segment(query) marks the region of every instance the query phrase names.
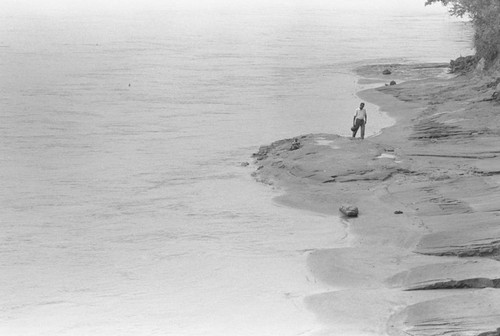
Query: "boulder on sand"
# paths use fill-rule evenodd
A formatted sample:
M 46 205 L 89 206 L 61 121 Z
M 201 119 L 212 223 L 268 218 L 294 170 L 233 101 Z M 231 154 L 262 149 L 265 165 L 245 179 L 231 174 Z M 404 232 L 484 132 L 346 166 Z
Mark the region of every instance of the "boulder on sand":
M 359 211 L 357 207 L 353 205 L 342 205 L 339 209 L 341 213 L 348 217 L 357 217 L 359 213 Z

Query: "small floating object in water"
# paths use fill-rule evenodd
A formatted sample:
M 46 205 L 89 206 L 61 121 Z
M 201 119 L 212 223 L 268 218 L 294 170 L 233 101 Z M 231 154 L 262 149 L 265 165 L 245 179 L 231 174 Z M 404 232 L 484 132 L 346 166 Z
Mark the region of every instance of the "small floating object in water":
M 394 211 L 394 214 L 403 214 L 403 211 L 397 210 L 398 211 Z

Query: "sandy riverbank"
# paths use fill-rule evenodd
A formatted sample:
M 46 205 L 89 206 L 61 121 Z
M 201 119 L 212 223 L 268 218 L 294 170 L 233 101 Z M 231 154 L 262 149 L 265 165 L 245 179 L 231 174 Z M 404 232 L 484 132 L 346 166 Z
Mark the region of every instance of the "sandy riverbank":
M 278 186 L 287 192 L 278 201 L 292 206 L 336 215 L 340 205 L 346 203 L 358 205 L 360 217 L 345 220 L 349 233 L 349 247 L 317 250 L 309 254 L 308 267 L 317 278 L 332 286 L 332 291 L 307 297 L 306 304 L 326 326 L 320 335 L 478 335 L 500 328 L 500 241 L 500 129 L 500 104 L 490 99 L 496 85 L 489 76 L 445 78 L 441 65 L 392 65 L 393 78 L 404 83 L 360 92 L 360 97 L 379 106 L 398 121 L 378 135 L 361 141 L 328 134 L 312 134 L 298 137 L 302 147 L 290 151 L 292 139 L 282 140 L 261 148 L 255 157 L 259 168 L 256 173 L 257 180 Z M 366 82 L 381 81 L 383 66 L 360 67 L 359 72 Z

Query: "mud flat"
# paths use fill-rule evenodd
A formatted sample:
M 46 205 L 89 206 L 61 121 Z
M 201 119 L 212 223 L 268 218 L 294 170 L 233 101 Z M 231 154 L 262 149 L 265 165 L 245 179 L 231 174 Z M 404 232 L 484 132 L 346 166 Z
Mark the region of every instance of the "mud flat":
M 353 204 L 359 208 L 359 217 L 344 218 L 349 234 L 349 247 L 315 250 L 308 256 L 308 267 L 317 279 L 331 285 L 333 290 L 305 298 L 305 302 L 325 327 L 318 335 L 499 335 L 500 321 L 500 127 L 500 103 L 491 98 L 499 81 L 493 76 L 480 75 L 446 78 L 443 64 L 397 65 L 366 66 L 357 70 L 367 83 L 394 79 L 398 84 L 359 92 L 361 98 L 376 104 L 396 119 L 396 125 L 383 130 L 379 135 L 362 140 L 327 134 L 312 134 L 297 136 L 300 146 L 292 150 L 293 139 L 284 139 L 262 147 L 254 156 L 258 168 L 255 174 L 257 180 L 277 186 L 286 192 L 278 201 L 291 206 L 336 215 L 341 204 Z M 389 67 L 393 75 L 383 77 L 382 70 Z

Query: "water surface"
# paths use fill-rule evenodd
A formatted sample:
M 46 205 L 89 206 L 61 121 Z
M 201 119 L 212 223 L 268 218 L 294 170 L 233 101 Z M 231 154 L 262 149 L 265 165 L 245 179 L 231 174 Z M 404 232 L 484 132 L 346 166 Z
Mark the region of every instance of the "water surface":
M 352 114 L 359 103 L 355 93 L 362 87 L 350 70 L 355 66 L 368 63 L 445 61 L 469 53 L 470 30 L 466 24 L 448 19 L 442 10 L 431 9 L 411 10 L 390 0 L 379 7 L 337 5 L 321 1 L 301 3 L 293 1 L 241 6 L 173 6 L 170 10 L 112 15 L 13 15 L 1 17 L 0 30 L 0 265 L 0 334 L 13 335 L 307 335 L 321 327 L 302 305 L 303 296 L 329 289 L 308 274 L 304 261 L 309 249 L 344 245 L 345 227 L 337 218 L 281 207 L 271 200 L 280 192 L 254 182 L 250 175 L 254 168 L 241 166 L 261 144 L 301 134 L 324 132 L 348 135 Z M 392 121 L 369 103 L 370 123 L 367 132 L 372 135 Z

